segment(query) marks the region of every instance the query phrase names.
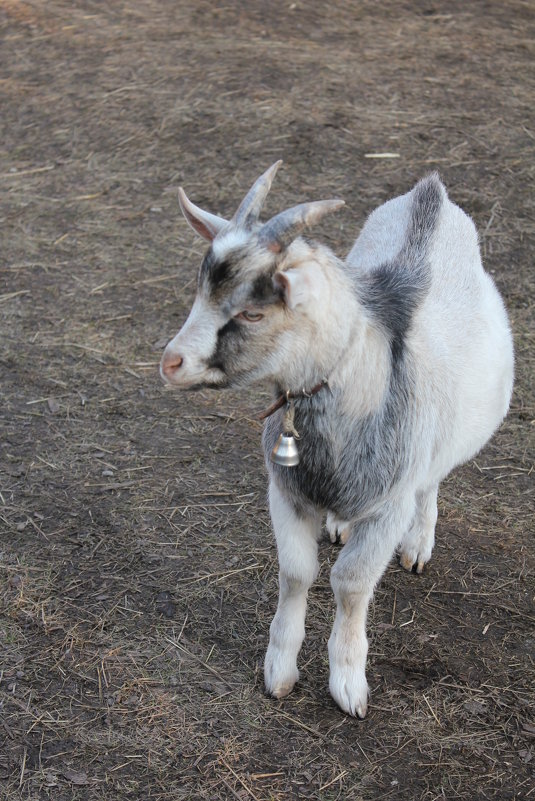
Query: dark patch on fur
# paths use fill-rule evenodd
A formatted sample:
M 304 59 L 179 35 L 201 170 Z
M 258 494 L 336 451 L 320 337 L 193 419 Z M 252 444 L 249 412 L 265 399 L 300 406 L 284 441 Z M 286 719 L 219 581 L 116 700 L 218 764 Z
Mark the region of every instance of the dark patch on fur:
M 282 294 L 282 290 L 274 288 L 272 277 L 275 267 L 273 270 L 267 273 L 262 273 L 255 278 L 252 284 L 250 292 L 250 298 L 253 303 L 259 306 L 272 304 L 280 301 Z
M 199 276 L 199 284 L 206 282 L 210 283 L 211 287 L 215 290 L 219 289 L 230 281 L 233 277 L 235 273 L 234 267 L 232 261 L 228 258 L 218 262 L 211 247 L 205 255 L 201 264 Z
M 201 281 L 209 281 L 213 289 L 220 289 L 222 285 L 228 283 L 232 277 L 234 273 L 232 266 L 232 262 L 228 259 L 223 259 L 223 261 L 217 261 L 211 248 L 202 261 L 200 277 Z
M 351 519 L 364 512 L 386 495 L 401 477 L 406 469 L 411 439 L 410 399 L 412 388 L 409 366 L 401 361 L 391 375 L 390 385 L 381 408 L 374 414 L 361 419 L 353 419 L 341 409 L 339 392 L 323 392 L 310 398 L 298 399 L 295 403 L 295 425 L 302 438 L 297 442 L 301 462 L 295 468 L 285 468 L 268 462 L 269 469 L 303 511 L 310 504 L 333 512 L 341 519 Z M 263 438 L 265 452 L 267 461 L 282 428 L 282 411 L 266 421 Z
M 375 271 L 367 276 L 365 281 L 361 282 L 359 288 L 360 298 L 364 305 L 372 314 L 374 318 L 390 335 L 392 359 L 397 363 L 403 354 L 405 338 L 410 326 L 413 314 L 428 285 L 428 280 L 425 271 L 421 269 L 409 269 L 406 264 L 391 263 L 383 265 Z
M 443 190 L 437 173 L 432 173 L 417 184 L 414 191 L 409 227 L 406 242 L 402 251 L 401 257 L 411 263 L 418 264 L 425 258 L 431 237 L 435 229 L 443 199 Z
M 250 254 L 243 250 L 237 249 L 228 253 L 221 261 L 217 260 L 211 247 L 207 252 L 201 265 L 199 276 L 199 286 L 204 285 L 215 302 L 221 302 L 234 288 L 239 286 L 242 281 L 241 270 L 244 263 L 249 259 L 254 259 L 254 253 Z M 280 293 L 273 287 L 272 276 L 277 266 L 274 262 L 271 268 L 265 270 L 254 278 L 249 290 L 249 302 L 255 305 L 262 306 L 280 301 Z
M 227 372 L 227 364 L 233 364 L 233 363 L 242 350 L 243 345 L 247 338 L 243 327 L 232 318 L 217 332 L 217 339 L 215 351 L 207 363 L 209 368 L 216 368 L 225 373 Z
M 393 362 L 398 362 L 402 357 L 405 339 L 415 310 L 428 288 L 430 279 L 428 267 L 426 262 L 428 246 L 436 225 L 442 201 L 442 194 L 438 176 L 434 174 L 418 183 L 415 187 L 411 210 L 411 215 L 405 244 L 395 259 L 382 265 L 367 275 L 360 277 L 358 290 L 361 302 L 372 314 L 375 320 L 390 334 L 392 358 Z

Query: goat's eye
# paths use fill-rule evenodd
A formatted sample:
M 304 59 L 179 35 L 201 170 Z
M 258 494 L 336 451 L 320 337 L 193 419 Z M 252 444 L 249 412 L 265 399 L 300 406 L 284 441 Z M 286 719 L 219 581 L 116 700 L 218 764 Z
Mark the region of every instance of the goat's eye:
M 245 320 L 249 322 L 257 322 L 263 319 L 264 315 L 260 313 L 245 310 L 234 316 L 237 319 L 241 319 Z

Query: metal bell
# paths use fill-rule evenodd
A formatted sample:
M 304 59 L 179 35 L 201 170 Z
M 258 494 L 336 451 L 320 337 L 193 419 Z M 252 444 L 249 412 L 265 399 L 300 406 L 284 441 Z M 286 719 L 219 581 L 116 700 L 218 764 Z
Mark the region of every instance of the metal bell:
M 299 454 L 294 436 L 290 433 L 281 433 L 271 453 L 271 461 L 276 464 L 283 466 L 292 467 L 299 464 Z

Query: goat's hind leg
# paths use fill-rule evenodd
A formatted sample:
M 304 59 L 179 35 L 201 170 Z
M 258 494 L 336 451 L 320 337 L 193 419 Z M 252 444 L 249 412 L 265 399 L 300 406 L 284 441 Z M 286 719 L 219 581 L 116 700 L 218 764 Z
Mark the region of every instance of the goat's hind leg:
M 277 543 L 279 563 L 279 598 L 278 607 L 270 628 L 270 639 L 264 663 L 264 678 L 267 692 L 278 699 L 289 694 L 298 678 L 297 657 L 305 635 L 305 620 L 308 590 L 318 573 L 317 544 L 321 528 L 321 520 L 319 515 L 304 517 L 299 516 L 289 501 L 272 480 L 269 495 L 271 516 Z
M 434 485 L 429 489 L 416 493 L 416 505 L 415 514 L 411 524 L 402 538 L 400 546 L 400 565 L 408 571 L 415 569 L 418 574 L 422 573 L 426 563 L 430 560 L 435 540 L 435 527 L 438 514 L 437 503 L 438 485 Z
M 326 526 L 331 543 L 338 543 L 344 546 L 347 541 L 351 532 L 351 523 L 352 522 L 338 519 L 332 512 L 328 512 L 326 522 Z

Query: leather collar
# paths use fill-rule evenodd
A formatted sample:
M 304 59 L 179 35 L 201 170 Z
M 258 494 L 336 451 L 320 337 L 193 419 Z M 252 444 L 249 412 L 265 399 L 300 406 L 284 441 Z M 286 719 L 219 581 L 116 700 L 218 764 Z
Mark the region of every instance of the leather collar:
M 259 420 L 265 420 L 281 408 L 292 400 L 300 398 L 312 397 L 326 387 L 328 387 L 328 379 L 323 379 L 322 381 L 309 390 L 303 389 L 296 392 L 291 392 L 288 390 L 280 395 L 274 403 L 265 411 L 259 415 Z

